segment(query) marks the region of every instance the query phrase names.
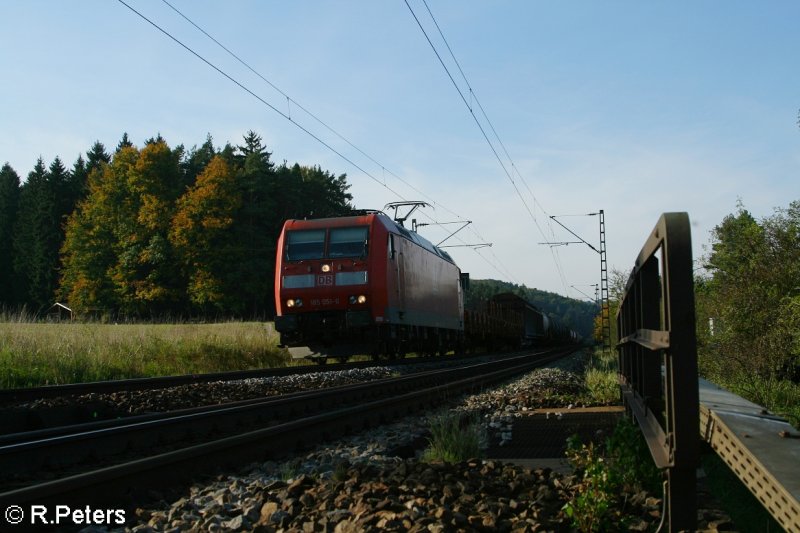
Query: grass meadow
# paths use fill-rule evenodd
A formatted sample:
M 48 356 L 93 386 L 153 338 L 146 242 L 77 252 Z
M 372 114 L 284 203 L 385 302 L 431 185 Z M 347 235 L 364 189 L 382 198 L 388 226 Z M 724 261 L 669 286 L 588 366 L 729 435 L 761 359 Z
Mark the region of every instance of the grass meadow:
M 0 389 L 130 378 L 228 371 L 287 366 L 291 359 L 286 351 L 277 348 L 278 338 L 270 322 L 237 322 L 202 324 L 113 324 L 73 322 L 47 323 L 4 318 L 0 323 Z

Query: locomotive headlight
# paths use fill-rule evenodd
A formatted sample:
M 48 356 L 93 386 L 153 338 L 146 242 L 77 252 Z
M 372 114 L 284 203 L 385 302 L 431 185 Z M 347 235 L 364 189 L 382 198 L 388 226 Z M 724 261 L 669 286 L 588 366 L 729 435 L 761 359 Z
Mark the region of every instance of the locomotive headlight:
M 293 308 L 295 305 L 295 300 L 293 299 L 288 299 L 286 302 L 287 307 L 289 308 Z
M 331 270 L 331 265 L 329 264 L 322 264 L 321 267 L 321 271 L 324 273 L 330 272 Z
M 365 295 L 359 295 L 357 298 L 357 303 L 362 304 L 366 303 L 367 299 Z
M 298 299 L 289 299 L 285 302 L 288 308 L 298 307 L 302 307 L 303 303 L 301 298 L 296 298 Z

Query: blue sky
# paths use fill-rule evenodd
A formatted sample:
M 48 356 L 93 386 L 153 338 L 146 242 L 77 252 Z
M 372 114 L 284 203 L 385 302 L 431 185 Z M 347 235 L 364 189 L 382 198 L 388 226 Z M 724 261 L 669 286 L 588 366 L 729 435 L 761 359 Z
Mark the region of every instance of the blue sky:
M 209 40 L 160 0 L 125 1 L 298 123 L 311 130 L 371 175 L 364 174 L 152 27 L 116 0 L 84 0 L 76 2 L 0 0 L 0 126 L 0 162 L 8 161 L 23 178 L 41 155 L 48 165 L 57 154 L 69 165 L 97 139 L 112 149 L 125 131 L 137 145 L 160 132 L 170 144 L 200 145 L 209 132 L 217 144 L 238 143 L 249 129 L 261 135 L 276 161 L 297 162 L 348 175 L 356 207 L 379 208 L 389 201 L 420 199 L 437 203 L 418 217 L 421 222 L 469 219 L 475 223 L 458 235 L 464 243 L 491 241 L 492 249 L 450 248 L 458 264 L 475 278 L 503 279 L 580 298 L 599 280 L 598 255 L 583 244 L 552 248 L 539 242 L 574 240 L 548 216 L 606 211 L 609 267 L 628 272 L 643 242 L 663 211 L 687 211 L 693 223 L 694 255 L 699 258 L 712 228 L 741 203 L 759 218 L 800 198 L 800 127 L 800 70 L 798 66 L 800 2 L 653 2 L 427 1 L 471 85 L 466 86 L 420 0 L 408 0 L 469 101 L 470 86 L 488 115 L 514 165 L 516 172 L 473 102 L 473 107 L 534 216 L 525 207 L 403 0 L 382 1 L 228 2 L 169 0 L 176 7 L 292 98 L 377 161 L 378 165 L 326 130 Z M 599 233 L 596 216 L 559 219 L 596 247 Z M 427 226 L 420 232 L 435 243 L 447 236 L 442 227 Z

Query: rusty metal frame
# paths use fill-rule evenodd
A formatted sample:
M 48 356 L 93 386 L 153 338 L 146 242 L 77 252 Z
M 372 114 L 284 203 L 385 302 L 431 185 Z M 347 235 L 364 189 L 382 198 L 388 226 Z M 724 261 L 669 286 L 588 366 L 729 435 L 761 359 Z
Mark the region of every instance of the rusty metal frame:
M 642 248 L 628 282 L 617 313 L 620 384 L 626 406 L 640 425 L 656 465 L 666 471 L 665 513 L 669 531 L 696 530 L 696 470 L 699 460 L 699 402 L 690 219 L 686 213 L 664 213 Z

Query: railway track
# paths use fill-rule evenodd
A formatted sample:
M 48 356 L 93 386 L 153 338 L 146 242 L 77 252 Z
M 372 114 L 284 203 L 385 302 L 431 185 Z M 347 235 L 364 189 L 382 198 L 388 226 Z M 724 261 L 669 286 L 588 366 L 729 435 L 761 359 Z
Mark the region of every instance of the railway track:
M 244 371 L 122 380 L 16 389 L 0 390 L 0 417 L 5 422 L 0 429 L 0 436 L 11 433 L 28 432 L 61 426 L 74 425 L 131 416 L 137 414 L 118 405 L 118 396 L 128 394 L 133 404 L 136 394 L 147 394 L 172 388 L 198 386 L 214 383 L 222 385 L 244 380 L 255 380 L 338 372 L 375 367 L 376 361 L 360 361 L 360 362 L 319 365 L 311 365 Z M 392 366 L 400 367 L 423 364 L 454 364 L 475 360 L 475 356 L 449 357 L 434 358 L 413 358 L 391 361 Z M 193 397 L 189 405 L 195 406 L 218 402 Z M 141 409 L 140 414 L 163 409 L 151 405 Z M 236 390 L 244 397 L 243 387 Z M 255 396 L 263 397 L 265 393 L 258 392 Z
M 6 479 L 6 489 L 0 495 L 0 505 L 32 505 L 123 506 L 129 509 L 146 499 L 149 490 L 177 485 L 200 474 L 275 457 L 419 410 L 464 393 L 478 390 L 561 357 L 575 349 L 525 355 L 452 369 L 435 370 L 407 376 L 265 400 L 146 417 L 133 422 L 129 419 L 101 426 L 53 429 L 33 434 L 5 436 L 0 447 L 0 470 L 16 473 Z M 16 488 L 8 486 L 26 473 L 30 478 L 68 467 L 73 474 L 63 478 Z M 95 466 L 98 461 L 106 461 L 121 454 L 126 458 L 124 462 L 79 473 L 74 472 L 80 463 Z M 159 453 L 166 445 L 175 447 L 170 451 Z M 140 458 L 130 459 L 131 453 L 140 453 Z
M 93 394 L 106 394 L 142 390 L 154 390 L 192 384 L 219 381 L 231 381 L 255 378 L 280 377 L 312 373 L 362 368 L 376 365 L 375 361 L 357 361 L 359 362 L 302 365 L 252 370 L 156 377 L 150 378 L 139 378 L 83 383 L 44 386 L 38 387 L 6 389 L 0 390 L 0 406 L 51 398 Z M 393 360 L 392 364 L 412 364 L 421 360 L 417 358 Z M 463 358 L 448 358 L 457 361 Z

